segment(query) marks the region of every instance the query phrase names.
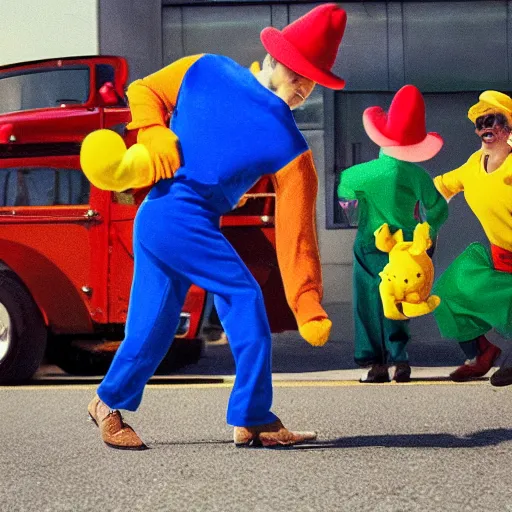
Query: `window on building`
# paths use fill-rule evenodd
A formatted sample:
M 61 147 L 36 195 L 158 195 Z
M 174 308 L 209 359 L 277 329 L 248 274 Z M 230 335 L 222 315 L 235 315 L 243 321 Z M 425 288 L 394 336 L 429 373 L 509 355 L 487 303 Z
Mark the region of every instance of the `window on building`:
M 334 173 L 326 175 L 326 188 L 327 228 L 357 228 L 358 222 L 357 201 L 344 201 L 341 205 L 338 199 L 337 192 L 341 173 L 348 167 L 374 159 L 378 157 L 379 147 L 371 141 L 365 133 L 362 121 L 362 114 L 367 107 L 377 105 L 387 109 L 394 94 L 387 92 L 355 93 L 345 92 L 335 93 L 334 118 L 334 152 L 333 167 Z
M 334 173 L 326 175 L 326 187 L 328 228 L 349 228 L 357 226 L 357 215 L 354 204 L 348 205 L 348 209 L 342 208 L 338 203 L 337 191 L 340 175 L 345 168 L 377 158 L 381 148 L 371 141 L 364 130 L 362 119 L 363 112 L 368 107 L 378 105 L 387 111 L 395 93 L 387 92 L 350 92 L 336 93 L 335 100 L 334 145 Z M 481 143 L 475 134 L 473 125 L 467 118 L 468 108 L 478 101 L 478 92 L 449 92 L 445 93 L 423 93 L 426 107 L 426 132 L 437 132 L 443 137 L 444 145 L 440 152 L 432 159 L 417 163 L 433 177 L 456 168 L 466 161 L 470 154 L 478 149 Z
M 70 205 L 85 205 L 89 204 L 90 185 L 84 174 L 80 170 L 42 167 L 33 167 L 27 168 L 22 167 L 18 168 L 8 168 L 0 169 L 0 207 L 39 206 Z

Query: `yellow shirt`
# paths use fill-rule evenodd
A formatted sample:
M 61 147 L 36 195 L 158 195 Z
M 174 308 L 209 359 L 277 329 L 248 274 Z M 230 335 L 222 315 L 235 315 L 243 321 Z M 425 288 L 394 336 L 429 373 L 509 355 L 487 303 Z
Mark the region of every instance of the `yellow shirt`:
M 485 171 L 482 160 L 482 150 L 477 150 L 464 165 L 443 175 L 437 176 L 434 180 L 436 187 L 447 200 L 462 191 L 468 204 L 480 222 L 490 242 L 505 250 L 512 251 L 512 186 L 504 183 L 504 178 L 512 174 L 512 153 L 507 157 L 500 167 L 490 174 Z

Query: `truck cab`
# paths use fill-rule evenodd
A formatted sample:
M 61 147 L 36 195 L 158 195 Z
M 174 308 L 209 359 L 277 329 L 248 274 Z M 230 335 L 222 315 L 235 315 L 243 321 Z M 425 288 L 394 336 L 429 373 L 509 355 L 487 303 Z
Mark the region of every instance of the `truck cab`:
M 113 55 L 47 60 L 0 67 L 0 383 L 15 383 L 29 379 L 37 369 L 45 354 L 69 372 L 83 370 L 83 364 L 77 364 L 77 353 L 87 354 L 88 373 L 104 373 L 124 333 L 133 269 L 132 230 L 137 209 L 146 191 L 116 193 L 99 190 L 90 184 L 80 169 L 79 155 L 82 139 L 93 130 L 107 128 L 122 134 L 128 146 L 136 142 L 136 132 L 125 130 L 131 116 L 124 94 L 128 72 L 126 60 Z M 286 303 L 276 259 L 273 217 L 274 211 L 274 193 L 270 179 L 264 177 L 247 193 L 245 205 L 222 218 L 222 229 L 262 287 L 272 330 L 276 332 L 296 328 L 293 317 Z M 172 348 L 177 366 L 197 361 L 203 346 L 202 331 L 206 318 L 207 291 L 192 285 L 186 299 Z

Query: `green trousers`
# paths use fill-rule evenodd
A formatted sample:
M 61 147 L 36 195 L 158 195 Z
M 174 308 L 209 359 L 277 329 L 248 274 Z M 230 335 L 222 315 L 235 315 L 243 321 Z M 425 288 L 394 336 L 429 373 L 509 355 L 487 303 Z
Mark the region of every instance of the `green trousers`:
M 365 244 L 356 237 L 354 246 L 353 281 L 353 306 L 355 326 L 355 362 L 361 366 L 368 366 L 374 364 L 382 364 L 408 361 L 406 346 L 409 339 L 408 321 L 398 321 L 390 320 L 384 317 L 382 304 L 379 292 L 380 277 L 378 275 L 389 261 L 388 254 L 380 251 L 371 243 Z
M 433 313 L 442 336 L 462 342 L 468 341 L 486 333 L 494 328 L 506 337 L 512 337 L 512 274 L 495 270 L 489 250 L 480 243 L 473 243 L 462 253 L 456 258 L 436 282 L 432 291 L 441 298 L 441 303 Z

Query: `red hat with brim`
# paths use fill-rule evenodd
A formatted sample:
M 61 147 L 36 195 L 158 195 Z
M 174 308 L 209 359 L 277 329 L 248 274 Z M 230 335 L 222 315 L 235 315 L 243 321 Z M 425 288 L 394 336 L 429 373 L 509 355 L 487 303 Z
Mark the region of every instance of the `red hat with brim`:
M 324 4 L 315 8 L 280 31 L 273 27 L 268 27 L 263 30 L 260 35 L 262 43 L 269 54 L 279 62 L 298 74 L 328 88 L 339 90 L 345 86 L 345 80 L 333 74 L 331 69 L 335 61 L 339 45 L 343 36 L 346 24 L 346 12 L 335 4 Z
M 425 106 L 423 98 L 419 90 L 414 85 L 406 85 L 397 92 L 387 113 L 380 107 L 376 106 L 367 108 L 363 114 L 363 126 L 370 139 L 383 149 L 385 154 L 401 160 L 412 162 L 419 162 L 427 160 L 435 156 L 443 146 L 443 138 L 435 132 L 426 132 Z

